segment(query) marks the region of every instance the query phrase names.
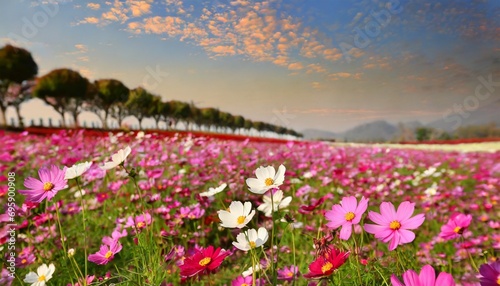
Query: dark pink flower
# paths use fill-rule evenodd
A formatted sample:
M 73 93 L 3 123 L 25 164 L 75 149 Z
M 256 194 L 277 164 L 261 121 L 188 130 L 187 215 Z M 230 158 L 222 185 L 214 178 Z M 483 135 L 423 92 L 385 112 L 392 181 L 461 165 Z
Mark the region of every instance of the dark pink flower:
M 186 277 L 190 277 L 207 272 L 211 272 L 216 270 L 220 266 L 222 262 L 230 253 L 220 248 L 214 249 L 214 246 L 210 246 L 205 249 L 201 249 L 197 251 L 194 255 L 185 259 L 183 265 L 179 266 L 181 276 Z
M 103 265 L 106 264 L 112 260 L 113 260 L 115 254 L 121 251 L 122 247 L 120 243 L 116 241 L 114 241 L 109 245 L 105 244 L 101 245 L 99 252 L 89 255 L 88 260 L 99 265 Z
M 470 224 L 472 220 L 472 215 L 466 215 L 461 213 L 457 213 L 452 215 L 447 223 L 441 227 L 441 232 L 438 236 L 446 240 L 450 240 L 459 237 L 465 230 Z
M 480 276 L 480 285 L 483 286 L 496 286 L 500 285 L 500 260 L 495 261 L 489 264 L 482 264 L 479 269 L 479 271 L 482 276 L 481 278 Z

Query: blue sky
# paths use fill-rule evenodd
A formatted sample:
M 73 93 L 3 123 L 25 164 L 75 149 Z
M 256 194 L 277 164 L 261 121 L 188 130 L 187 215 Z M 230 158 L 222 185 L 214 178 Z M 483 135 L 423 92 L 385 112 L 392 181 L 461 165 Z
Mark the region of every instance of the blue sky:
M 491 76 L 494 82 L 500 82 L 499 54 L 500 50 L 500 1 L 430 1 L 426 0 L 398 1 L 271 0 L 267 1 L 231 0 L 205 1 L 187 0 L 139 1 L 134 0 L 86 1 L 25 0 L 21 1 L 3 1 L 0 5 L 0 45 L 10 43 L 30 50 L 39 66 L 39 77 L 59 66 L 75 69 L 90 79 L 113 78 L 121 80 L 130 88 L 142 86 L 167 100 L 174 99 L 193 102 L 201 107 L 211 106 L 256 120 L 260 120 L 300 130 L 307 128 L 341 131 L 362 123 L 384 118 L 393 123 L 417 120 L 425 123 L 441 118 L 455 104 L 474 94 L 479 78 Z M 48 115 L 58 121 L 58 116 L 40 102 L 31 102 L 22 107 L 26 118 Z M 500 97 L 497 87 L 493 97 Z

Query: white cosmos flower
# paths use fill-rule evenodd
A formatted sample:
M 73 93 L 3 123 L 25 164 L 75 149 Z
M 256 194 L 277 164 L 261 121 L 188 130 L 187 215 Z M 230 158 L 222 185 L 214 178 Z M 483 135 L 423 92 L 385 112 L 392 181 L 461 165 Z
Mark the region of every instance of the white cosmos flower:
M 247 231 L 239 234 L 236 238 L 237 241 L 232 243 L 235 247 L 241 250 L 245 251 L 262 246 L 268 239 L 269 235 L 267 230 L 263 227 L 259 227 L 258 231 L 254 229 L 250 229 Z
M 242 276 L 245 277 L 252 275 L 254 272 L 258 272 L 258 271 L 262 270 L 262 267 L 260 263 L 255 266 L 255 270 L 252 266 L 246 270 L 242 272 Z
M 42 286 L 46 285 L 46 281 L 47 281 L 52 278 L 52 274 L 53 274 L 55 270 L 55 266 L 51 263 L 47 268 L 47 264 L 43 264 L 37 268 L 37 273 L 31 272 L 28 273 L 23 281 L 27 283 L 32 283 L 31 286 Z
M 211 197 L 218 193 L 219 193 L 224 190 L 227 186 L 226 182 L 225 184 L 224 182 L 223 184 L 216 188 L 214 188 L 210 187 L 208 191 L 200 193 L 200 196 L 203 197 Z
M 108 170 L 114 168 L 124 162 L 128 156 L 131 152 L 131 149 L 128 145 L 125 149 L 121 149 L 116 153 L 112 155 L 112 160 L 111 162 L 107 162 L 103 165 L 99 167 L 103 170 Z
M 227 228 L 241 228 L 245 227 L 255 214 L 255 210 L 252 210 L 252 206 L 251 202 L 247 202 L 243 203 L 239 201 L 233 201 L 230 205 L 228 211 L 224 210 L 219 210 L 218 215 L 221 221 L 221 226 Z
M 86 162 L 82 163 L 76 164 L 71 167 L 66 169 L 65 175 L 64 179 L 66 180 L 73 179 L 80 176 L 84 173 L 91 167 L 92 163 L 93 162 Z
M 280 165 L 277 172 L 275 171 L 274 167 L 270 166 L 264 167 L 259 167 L 255 172 L 257 178 L 248 178 L 246 181 L 250 191 L 257 194 L 263 194 L 268 190 L 273 188 L 277 188 L 284 183 L 284 177 L 286 169 L 284 165 Z
M 263 198 L 264 203 L 261 204 L 257 209 L 265 213 L 265 216 L 270 217 L 272 216 L 272 212 L 274 209 L 274 212 L 278 211 L 278 210 L 286 208 L 290 203 L 292 199 L 291 195 L 283 199 L 283 193 L 281 190 L 277 190 L 273 195 L 272 193 L 272 199 L 271 201 L 271 196 L 264 195 Z

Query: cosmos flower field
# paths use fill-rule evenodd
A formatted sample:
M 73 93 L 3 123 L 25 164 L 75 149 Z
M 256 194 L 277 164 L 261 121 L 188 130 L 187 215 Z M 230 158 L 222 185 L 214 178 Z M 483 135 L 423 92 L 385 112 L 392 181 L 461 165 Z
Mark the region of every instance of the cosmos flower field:
M 0 200 L 4 208 L 0 218 L 0 236 L 2 260 L 1 285 L 357 285 L 488 285 L 500 285 L 500 212 L 500 151 L 467 153 L 374 147 L 341 147 L 319 142 L 268 143 L 247 141 L 242 142 L 203 137 L 177 136 L 166 138 L 154 135 L 111 134 L 99 137 L 86 135 L 82 132 L 61 133 L 41 136 L 25 133 L 3 133 L 0 148 Z

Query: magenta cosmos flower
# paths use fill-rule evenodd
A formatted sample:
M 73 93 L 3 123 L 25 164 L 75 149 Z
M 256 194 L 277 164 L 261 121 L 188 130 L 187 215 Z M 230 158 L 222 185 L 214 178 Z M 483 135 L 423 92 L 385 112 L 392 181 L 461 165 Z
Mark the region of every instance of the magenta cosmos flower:
M 482 276 L 481 278 L 480 276 L 480 285 L 483 286 L 496 286 L 500 285 L 500 260 L 495 261 L 489 264 L 485 264 L 481 265 L 479 271 Z
M 400 204 L 397 211 L 395 209 L 393 204 L 389 202 L 385 202 L 381 203 L 380 208 L 381 214 L 371 211 L 367 214 L 369 219 L 378 224 L 379 225 L 369 224 L 365 224 L 364 228 L 366 232 L 373 234 L 379 239 L 386 243 L 390 241 L 389 246 L 390 251 L 394 250 L 399 245 L 412 242 L 416 235 L 410 230 L 418 228 L 425 220 L 424 214 L 419 214 L 413 217 L 414 208 L 415 204 L 405 201 Z
M 53 165 L 49 167 L 44 167 L 40 168 L 38 172 L 40 180 L 30 177 L 26 178 L 24 182 L 24 186 L 29 189 L 25 190 L 19 190 L 19 194 L 20 193 L 26 196 L 26 201 L 34 203 L 38 203 L 42 202 L 45 198 L 49 201 L 56 195 L 58 191 L 67 188 L 67 180 L 64 179 L 66 171 L 66 167 L 62 170 L 57 167 L 57 166 Z
M 230 255 L 230 252 L 220 248 L 214 249 L 214 246 L 210 246 L 205 249 L 201 249 L 196 252 L 192 257 L 188 257 L 184 259 L 183 264 L 179 266 L 181 276 L 186 277 L 191 277 L 200 274 L 208 273 L 213 272 L 218 268 L 226 257 Z
M 461 213 L 457 213 L 452 215 L 447 223 L 441 227 L 441 232 L 438 236 L 446 240 L 450 240 L 459 237 L 465 230 L 470 224 L 472 220 L 472 215 L 466 215 Z
M 122 247 L 120 243 L 117 241 L 111 241 L 113 242 L 109 245 L 105 244 L 101 245 L 99 252 L 92 254 L 88 256 L 88 260 L 99 265 L 103 265 L 106 264 L 112 260 L 113 260 L 115 254 L 121 251 Z
M 330 229 L 335 229 L 342 226 L 340 233 L 340 239 L 347 240 L 350 238 L 352 231 L 352 226 L 359 224 L 360 221 L 363 214 L 366 210 L 368 205 L 368 199 L 362 197 L 358 205 L 355 196 L 343 197 L 340 204 L 333 205 L 331 211 L 327 211 L 325 214 L 325 218 L 330 222 L 326 224 Z
M 391 277 L 391 282 L 393 286 L 454 286 L 456 285 L 451 274 L 445 272 L 441 272 L 436 279 L 435 272 L 431 265 L 425 265 L 421 270 L 420 274 L 417 274 L 415 271 L 411 270 L 406 271 L 402 276 L 403 278 L 404 284 L 400 282 L 394 274 Z

